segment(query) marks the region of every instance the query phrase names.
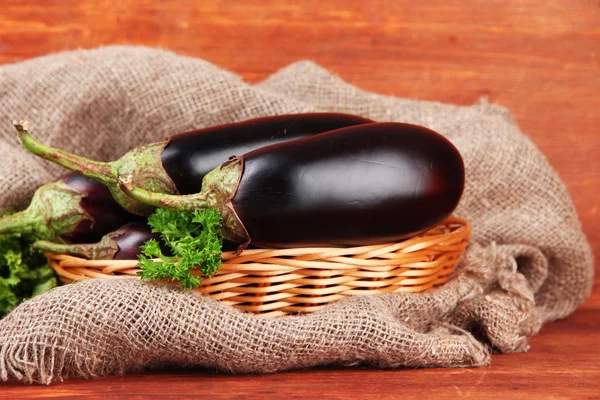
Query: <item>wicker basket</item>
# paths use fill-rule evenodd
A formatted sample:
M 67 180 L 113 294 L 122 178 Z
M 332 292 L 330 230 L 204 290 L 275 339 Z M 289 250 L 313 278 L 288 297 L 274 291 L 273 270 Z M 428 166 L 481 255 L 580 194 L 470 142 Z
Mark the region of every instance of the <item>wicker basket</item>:
M 471 226 L 467 221 L 452 217 L 423 234 L 398 243 L 346 248 L 312 248 L 247 250 L 236 256 L 231 252 L 223 253 L 223 263 L 219 271 L 211 278 L 205 278 L 197 291 L 243 310 L 264 315 L 274 316 L 317 311 L 329 303 L 348 296 L 392 292 L 420 292 L 439 286 L 449 279 L 466 247 L 471 233 Z M 46 253 L 49 262 L 64 283 L 100 277 L 119 279 L 128 276 L 137 276 L 136 260 L 88 260 L 71 256 Z

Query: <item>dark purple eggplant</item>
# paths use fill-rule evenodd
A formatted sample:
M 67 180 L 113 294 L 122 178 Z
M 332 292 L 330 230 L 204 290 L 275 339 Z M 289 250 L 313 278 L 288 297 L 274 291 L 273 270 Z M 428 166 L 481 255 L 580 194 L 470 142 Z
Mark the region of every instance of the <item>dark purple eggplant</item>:
M 154 239 L 160 242 L 160 233 L 152 233 L 150 228 L 146 223 L 140 222 L 133 222 L 123 226 L 115 231 L 104 235 L 100 241 L 96 243 L 70 244 L 62 244 L 49 241 L 35 241 L 32 246 L 38 250 L 45 251 L 57 254 L 66 254 L 88 259 L 101 260 L 129 260 L 136 259 L 141 252 L 141 246 L 150 239 Z M 164 245 L 160 245 L 164 254 L 171 255 Z
M 222 237 L 247 245 L 249 243 L 263 247 L 346 246 L 393 242 L 418 234 L 436 225 L 450 215 L 458 204 L 464 185 L 464 165 L 458 150 L 445 138 L 436 132 L 419 126 L 397 123 L 375 123 L 335 130 L 319 135 L 261 148 L 239 157 L 234 157 L 204 177 L 202 192 L 194 195 L 180 196 L 153 193 L 133 187 L 129 178 L 121 178 L 122 189 L 136 200 L 155 206 L 187 211 L 207 207 L 215 207 L 223 217 Z
M 15 123 L 21 141 L 24 147 L 34 154 L 99 181 L 108 186 L 117 202 L 130 212 L 140 215 L 149 215 L 153 209 L 125 195 L 119 188 L 118 176 L 132 175 L 134 185 L 151 191 L 172 194 L 191 194 L 201 191 L 202 180 L 206 174 L 234 155 L 240 155 L 265 146 L 315 135 L 339 128 L 374 122 L 368 119 L 353 115 L 332 113 L 312 113 L 285 115 L 261 118 L 203 129 L 176 135 L 159 142 L 133 149 L 118 160 L 111 162 L 100 162 L 88 160 L 44 145 L 38 142 L 29 134 L 25 123 Z
M 161 155 L 162 165 L 175 184 L 179 193 L 184 195 L 197 193 L 202 190 L 201 184 L 205 175 L 234 155 L 241 155 L 263 147 L 279 143 L 298 139 L 345 127 L 374 122 L 365 118 L 352 115 L 331 113 L 316 113 L 314 114 L 301 114 L 259 118 L 242 122 L 208 128 L 198 131 L 190 132 L 172 136 Z
M 40 187 L 35 193 L 28 208 L 23 211 L 0 218 L 0 233 L 29 233 L 40 239 L 51 240 L 60 240 L 71 243 L 81 243 L 96 242 L 107 233 L 113 231 L 129 221 L 139 220 L 142 218 L 127 212 L 115 202 L 108 188 L 104 185 L 92 179 L 77 173 L 70 173 L 58 181 Z

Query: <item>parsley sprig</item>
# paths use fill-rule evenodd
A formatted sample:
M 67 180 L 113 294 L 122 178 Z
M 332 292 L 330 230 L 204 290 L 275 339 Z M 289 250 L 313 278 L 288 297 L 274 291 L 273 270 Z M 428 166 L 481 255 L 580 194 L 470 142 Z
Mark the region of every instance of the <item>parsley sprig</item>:
M 44 256 L 40 253 L 33 250 L 30 246 L 36 239 L 31 235 L 16 233 L 11 234 L 0 234 L 0 319 L 25 299 L 35 296 L 56 286 L 57 282 L 54 272 L 48 265 Z
M 191 273 L 192 269 L 199 268 L 202 274 L 207 277 L 211 277 L 221 266 L 222 239 L 219 233 L 222 223 L 221 214 L 216 210 L 211 208 L 196 210 L 192 212 L 182 212 L 159 208 L 148 218 L 148 222 L 154 232 L 160 233 L 163 241 L 168 247 L 173 255 L 165 255 L 158 241 L 151 239 L 141 247 L 143 253 L 138 256 L 138 266 L 142 269 L 138 273 L 142 279 L 165 279 L 171 281 L 178 281 L 181 286 L 186 289 L 192 289 L 197 287 L 201 284 L 202 278 Z M 157 261 L 152 258 L 161 259 Z

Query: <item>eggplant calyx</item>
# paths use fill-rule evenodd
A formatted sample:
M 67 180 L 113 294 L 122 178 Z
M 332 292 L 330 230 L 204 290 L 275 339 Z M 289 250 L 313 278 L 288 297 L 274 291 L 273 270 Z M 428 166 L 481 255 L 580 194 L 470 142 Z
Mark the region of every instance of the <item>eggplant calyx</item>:
M 153 192 L 168 194 L 178 194 L 179 192 L 170 177 L 162 166 L 161 155 L 168 141 L 163 141 L 139 147 L 130 151 L 114 162 L 115 166 L 115 171 L 112 182 L 108 186 L 113 196 L 118 203 L 127 210 L 138 215 L 147 216 L 153 212 L 154 208 L 144 203 L 140 202 L 129 196 L 122 190 L 119 180 L 121 176 L 131 176 L 132 184 Z
M 165 140 L 136 148 L 128 152 L 119 159 L 111 162 L 99 162 L 75 155 L 59 149 L 48 146 L 36 140 L 28 131 L 28 124 L 25 120 L 14 124 L 23 147 L 33 154 L 102 183 L 108 187 L 115 200 L 125 209 L 134 214 L 146 216 L 152 212 L 153 208 L 136 201 L 121 191 L 119 186 L 118 177 L 131 174 L 135 185 L 156 192 L 178 194 L 177 188 L 162 166 L 161 154 L 169 141 Z
M 123 176 L 119 178 L 120 189 L 126 194 L 137 201 L 151 206 L 171 209 L 177 211 L 192 211 L 204 208 L 215 208 L 221 215 L 223 219 L 223 225 L 221 231 L 221 237 L 242 244 L 238 250 L 245 248 L 251 240 L 247 231 L 233 207 L 232 200 L 236 192 L 243 173 L 244 158 L 234 157 L 228 161 L 207 174 L 202 181 L 202 192 L 189 195 L 172 195 L 148 191 L 135 186 L 131 176 Z
M 0 233 L 30 233 L 40 239 L 51 240 L 61 240 L 60 235 L 73 232 L 79 224 L 86 220 L 95 221 L 80 204 L 85 194 L 69 186 L 60 180 L 40 187 L 34 194 L 29 207 L 23 211 L 4 217 L 0 219 Z
M 118 230 L 107 234 L 97 243 L 78 244 L 65 244 L 57 243 L 45 240 L 40 240 L 33 243 L 32 247 L 39 250 L 56 254 L 65 254 L 92 260 L 113 260 L 119 249 L 116 239 L 125 233 L 122 231 Z

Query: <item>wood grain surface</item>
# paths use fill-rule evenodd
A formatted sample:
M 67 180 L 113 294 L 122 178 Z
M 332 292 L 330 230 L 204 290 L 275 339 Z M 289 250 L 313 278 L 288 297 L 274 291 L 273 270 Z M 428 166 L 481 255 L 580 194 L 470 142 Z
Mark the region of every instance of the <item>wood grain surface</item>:
M 259 81 L 283 66 L 301 59 L 311 59 L 361 88 L 383 94 L 469 105 L 484 97 L 511 110 L 521 128 L 546 155 L 568 187 L 594 251 L 598 272 L 600 251 L 600 0 L 432 0 L 428 1 L 394 0 L 221 1 L 217 0 L 191 1 L 128 0 L 38 1 L 2 0 L 0 6 L 0 63 L 11 63 L 53 52 L 112 44 L 137 44 L 167 48 L 188 56 L 200 57 L 241 75 L 249 82 Z M 481 398 L 600 398 L 600 299 L 597 276 L 593 296 L 571 317 L 546 325 L 539 335 L 530 340 L 531 350 L 525 354 L 494 355 L 491 367 L 475 369 L 437 369 L 388 371 L 330 367 L 262 376 L 231 376 L 196 370 L 166 370 L 103 378 L 91 381 L 71 381 L 46 387 L 0 384 L 0 399 L 99 397 L 145 398 L 151 396 L 230 398 L 426 398 L 435 396 Z

